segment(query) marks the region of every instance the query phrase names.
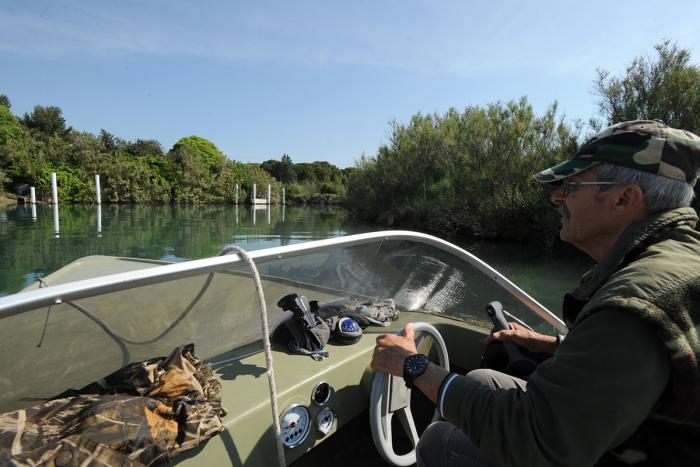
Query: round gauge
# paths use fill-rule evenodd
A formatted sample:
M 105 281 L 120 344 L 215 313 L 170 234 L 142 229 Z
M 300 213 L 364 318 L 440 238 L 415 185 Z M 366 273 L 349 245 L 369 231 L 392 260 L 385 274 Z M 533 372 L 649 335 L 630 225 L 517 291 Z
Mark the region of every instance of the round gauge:
M 312 399 L 317 405 L 322 406 L 327 403 L 331 395 L 331 389 L 329 384 L 325 382 L 321 382 L 314 387 L 312 391 Z
M 305 439 L 308 434 L 310 426 L 310 416 L 308 410 L 303 405 L 292 405 L 282 414 L 280 422 L 281 426 L 281 440 L 286 448 L 293 448 L 299 445 Z
M 316 428 L 321 434 L 326 435 L 332 430 L 335 423 L 335 414 L 328 406 L 319 412 L 316 418 Z

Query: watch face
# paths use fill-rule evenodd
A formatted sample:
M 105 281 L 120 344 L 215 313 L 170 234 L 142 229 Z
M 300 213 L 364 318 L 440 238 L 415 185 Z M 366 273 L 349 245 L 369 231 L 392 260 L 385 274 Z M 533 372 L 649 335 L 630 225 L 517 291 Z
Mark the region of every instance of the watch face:
M 407 357 L 404 366 L 404 376 L 412 379 L 417 377 L 423 374 L 427 367 L 429 361 L 427 357 L 421 354 L 418 354 Z

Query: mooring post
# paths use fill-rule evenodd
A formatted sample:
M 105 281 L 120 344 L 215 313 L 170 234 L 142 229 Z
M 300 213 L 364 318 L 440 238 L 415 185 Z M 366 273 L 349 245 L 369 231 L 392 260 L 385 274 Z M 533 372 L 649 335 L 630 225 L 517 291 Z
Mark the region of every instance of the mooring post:
M 32 220 L 35 221 L 36 221 L 37 217 L 36 204 L 31 203 L 31 210 Z
M 36 204 L 35 187 L 31 186 L 33 187 L 30 187 L 30 201 L 32 205 L 34 205 Z
M 55 206 L 56 205 L 58 204 L 57 185 L 56 173 L 55 172 L 51 172 L 52 197 L 52 202 Z
M 282 196 L 281 204 L 284 205 L 286 204 L 285 193 L 285 187 L 282 187 Z
M 100 178 L 99 174 L 95 174 L 95 178 L 96 196 L 96 201 L 97 205 L 101 205 L 101 193 L 100 182 Z
M 267 195 L 267 205 L 269 206 L 271 203 L 271 186 L 272 185 L 268 184 Z
M 239 184 L 236 184 L 235 187 L 235 204 L 238 205 L 239 201 Z

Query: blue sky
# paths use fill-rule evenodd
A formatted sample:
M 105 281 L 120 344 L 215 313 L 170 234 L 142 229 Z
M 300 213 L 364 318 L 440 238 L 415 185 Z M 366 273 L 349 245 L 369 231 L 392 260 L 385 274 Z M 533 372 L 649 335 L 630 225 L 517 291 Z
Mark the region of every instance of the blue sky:
M 13 113 L 21 115 L 39 104 L 60 106 L 69 125 L 94 134 L 103 128 L 124 139 L 151 138 L 159 140 L 167 151 L 180 137 L 195 134 L 212 140 L 228 157 L 246 162 L 259 162 L 288 153 L 295 162 L 327 160 L 341 167 L 352 166 L 362 153 L 372 155 L 388 140 L 390 121 L 406 122 L 417 112 L 429 113 L 527 96 L 539 115 L 556 99 L 567 118 L 586 120 L 598 112 L 592 82 L 599 67 L 619 75 L 636 55 L 653 55 L 653 45 L 667 38 L 692 51 L 695 64 L 700 50 L 700 3 L 696 0 L 665 3 L 642 1 L 410 1 L 317 1 L 267 2 L 153 0 L 149 1 L 0 1 L 0 93 L 10 97 Z

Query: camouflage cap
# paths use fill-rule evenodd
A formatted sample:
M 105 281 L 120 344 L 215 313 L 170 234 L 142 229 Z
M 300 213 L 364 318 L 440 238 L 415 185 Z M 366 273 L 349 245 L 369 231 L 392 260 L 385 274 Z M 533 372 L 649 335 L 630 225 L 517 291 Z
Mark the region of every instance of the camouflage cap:
M 700 137 L 690 132 L 672 128 L 659 121 L 637 120 L 613 125 L 603 130 L 589 140 L 568 160 L 534 175 L 536 180 L 543 183 L 555 183 L 601 163 L 609 163 L 691 183 L 695 182 L 700 164 Z

